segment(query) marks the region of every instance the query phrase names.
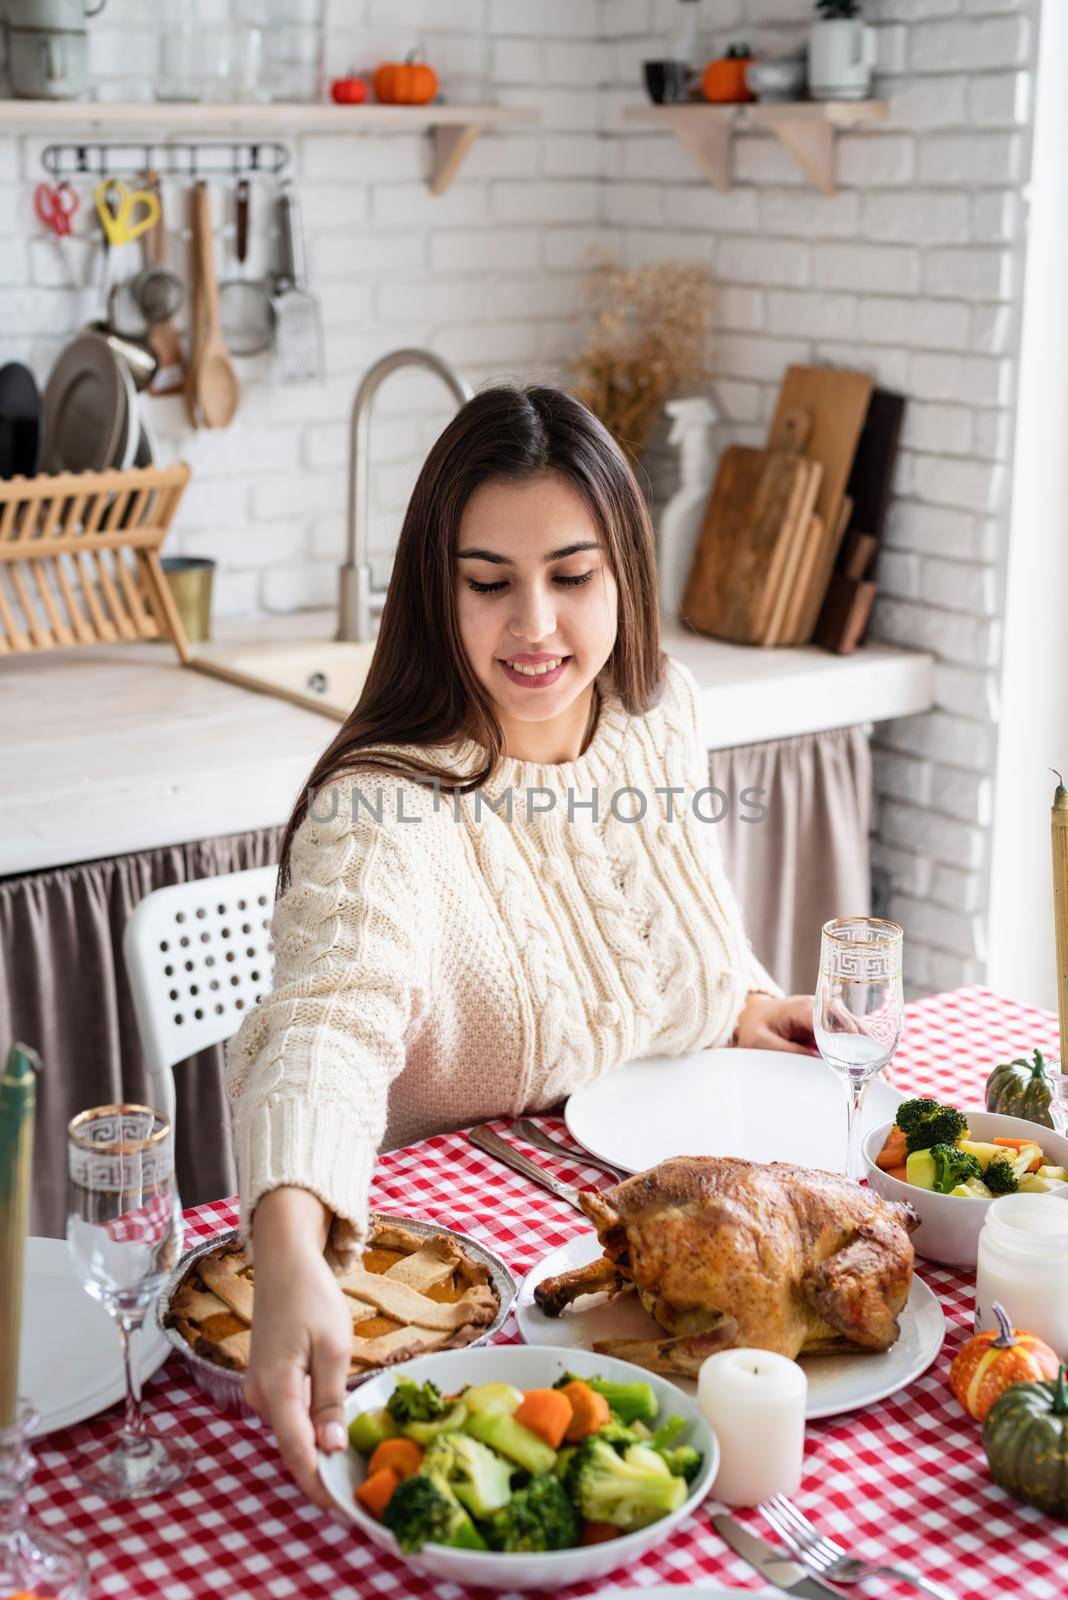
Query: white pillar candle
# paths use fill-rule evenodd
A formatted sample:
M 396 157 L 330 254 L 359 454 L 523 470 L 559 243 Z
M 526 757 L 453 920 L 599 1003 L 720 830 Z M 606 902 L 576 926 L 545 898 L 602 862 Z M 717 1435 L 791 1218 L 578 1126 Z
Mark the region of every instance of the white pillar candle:
M 801 1484 L 807 1388 L 805 1372 L 797 1363 L 781 1355 L 760 1349 L 732 1349 L 709 1356 L 702 1364 L 698 1376 L 698 1405 L 717 1437 L 721 1454 L 712 1494 L 727 1505 L 754 1506 L 776 1494 L 793 1495 Z

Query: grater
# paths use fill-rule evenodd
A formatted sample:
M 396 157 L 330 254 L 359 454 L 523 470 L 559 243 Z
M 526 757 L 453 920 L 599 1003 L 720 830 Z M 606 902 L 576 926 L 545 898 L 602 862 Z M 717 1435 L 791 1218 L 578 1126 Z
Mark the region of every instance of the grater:
M 287 181 L 282 184 L 278 198 L 279 270 L 274 280 L 273 306 L 276 319 L 276 348 L 283 382 L 296 383 L 323 379 L 325 369 L 321 312 L 318 299 L 306 291 L 304 244 L 298 201 L 294 187 Z

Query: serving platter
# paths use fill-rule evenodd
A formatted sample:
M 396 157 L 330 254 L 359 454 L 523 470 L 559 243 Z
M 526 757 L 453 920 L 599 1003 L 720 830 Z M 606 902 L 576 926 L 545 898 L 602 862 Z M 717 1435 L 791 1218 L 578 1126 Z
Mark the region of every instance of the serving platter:
M 811 1420 L 848 1413 L 881 1400 L 913 1383 L 937 1357 L 945 1337 L 945 1319 L 939 1302 L 927 1285 L 914 1275 L 909 1298 L 900 1319 L 901 1335 L 888 1352 L 802 1357 L 808 1384 L 806 1416 Z M 591 1351 L 597 1339 L 663 1337 L 663 1332 L 632 1292 L 610 1299 L 603 1295 L 585 1297 L 555 1318 L 547 1316 L 534 1302 L 534 1289 L 542 1280 L 590 1263 L 602 1254 L 596 1234 L 578 1235 L 537 1262 L 521 1285 L 516 1305 L 517 1322 L 522 1339 L 528 1344 Z M 696 1395 L 696 1382 L 682 1378 L 669 1379 L 686 1394 Z
M 843 1081 L 820 1057 L 780 1051 L 728 1048 L 704 1050 L 690 1055 L 649 1057 L 622 1064 L 572 1094 L 565 1107 L 565 1120 L 572 1137 L 587 1150 L 629 1173 L 641 1171 L 677 1155 L 731 1156 L 759 1162 L 780 1161 L 836 1172 L 843 1171 L 846 1139 L 846 1105 Z M 892 1121 L 903 1094 L 878 1077 L 870 1082 L 862 1111 L 862 1137 L 880 1124 Z
M 94 1416 L 123 1398 L 125 1387 L 119 1335 L 108 1312 L 86 1293 L 73 1268 L 65 1240 L 33 1237 L 26 1240 L 18 1393 L 30 1400 L 39 1417 L 33 1435 L 40 1436 Z M 142 1330 L 133 1337 L 131 1351 L 143 1383 L 168 1359 L 171 1347 L 147 1318 Z

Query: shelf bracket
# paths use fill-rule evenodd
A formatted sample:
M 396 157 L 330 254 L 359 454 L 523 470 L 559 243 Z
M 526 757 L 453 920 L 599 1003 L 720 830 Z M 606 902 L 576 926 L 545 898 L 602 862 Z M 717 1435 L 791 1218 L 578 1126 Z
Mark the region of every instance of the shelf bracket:
M 834 157 L 835 138 L 834 127 L 830 121 L 792 117 L 785 113 L 781 115 L 765 115 L 762 124 L 770 129 L 793 158 L 814 187 L 822 194 L 829 196 L 836 192 Z
M 719 118 L 696 118 L 687 114 L 689 107 L 664 107 L 662 113 L 663 119 L 673 130 L 679 141 L 687 148 L 697 164 L 718 190 L 725 192 L 730 189 L 730 129 L 726 120 Z
M 437 124 L 432 129 L 432 158 L 430 188 L 432 194 L 440 195 L 449 188 L 467 154 L 481 130 L 480 125 L 476 123 L 462 124 Z

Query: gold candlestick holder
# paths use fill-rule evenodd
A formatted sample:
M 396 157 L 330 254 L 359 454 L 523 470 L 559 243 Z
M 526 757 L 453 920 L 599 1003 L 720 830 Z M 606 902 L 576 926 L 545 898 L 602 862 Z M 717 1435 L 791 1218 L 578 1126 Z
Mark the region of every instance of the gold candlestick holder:
M 1051 811 L 1053 892 L 1061 1073 L 1068 1072 L 1068 791 L 1060 774 L 1055 772 L 1058 780 Z

